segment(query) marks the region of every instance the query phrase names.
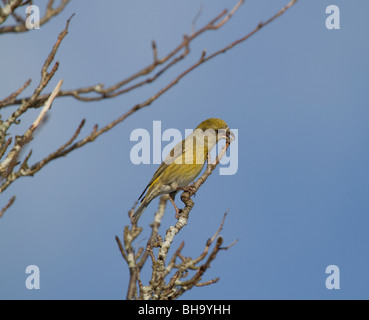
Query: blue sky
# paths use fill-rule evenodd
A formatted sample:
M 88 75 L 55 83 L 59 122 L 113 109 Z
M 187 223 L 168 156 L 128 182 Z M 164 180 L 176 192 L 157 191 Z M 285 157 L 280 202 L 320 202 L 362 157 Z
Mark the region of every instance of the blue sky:
M 220 277 L 218 284 L 189 291 L 182 297 L 188 299 L 369 299 L 369 267 L 369 167 L 368 24 L 369 4 L 366 0 L 301 1 L 284 15 L 243 44 L 197 69 L 149 107 L 136 113 L 126 121 L 88 146 L 50 164 L 33 177 L 18 180 L 2 196 L 2 207 L 14 193 L 17 201 L 0 221 L 0 299 L 120 299 L 125 297 L 128 278 L 128 269 L 117 248 L 114 237 L 121 234 L 128 221 L 127 212 L 155 172 L 157 165 L 133 165 L 129 156 L 134 143 L 129 140 L 131 132 L 140 127 L 152 132 L 153 121 L 161 121 L 162 129 L 176 128 L 181 131 L 195 127 L 207 117 L 220 117 L 238 132 L 238 172 L 231 176 L 222 176 L 215 172 L 197 194 L 188 225 L 177 238 L 175 244 L 185 241 L 183 254 L 194 257 L 201 252 L 206 241 L 217 230 L 225 210 L 230 209 L 222 234 L 226 245 L 240 239 L 231 249 L 220 253 L 203 280 Z M 28 95 L 39 80 L 40 68 L 68 17 L 75 12 L 69 32 L 57 55 L 60 65 L 58 73 L 50 84 L 50 90 L 62 77 L 64 89 L 100 83 L 113 84 L 152 61 L 151 40 L 156 39 L 160 56 L 180 42 L 184 33 L 191 33 L 191 22 L 203 4 L 203 12 L 198 22 L 199 27 L 236 1 L 205 0 L 201 1 L 135 1 L 131 3 L 109 1 L 103 4 L 95 1 L 72 1 L 61 15 L 39 30 L 19 35 L 1 35 L 0 58 L 2 62 L 0 97 L 6 97 L 29 78 L 34 79 Z M 70 138 L 82 118 L 88 118 L 83 134 L 87 134 L 95 123 L 106 124 L 165 85 L 179 72 L 198 59 L 203 48 L 211 52 L 251 31 L 260 21 L 264 21 L 289 2 L 280 0 L 249 0 L 223 29 L 203 36 L 193 43 L 191 57 L 151 86 L 112 100 L 86 104 L 68 98 L 57 100 L 50 111 L 48 121 L 32 143 L 34 162 L 47 155 Z M 341 13 L 341 30 L 327 30 L 325 8 L 332 4 L 338 5 Z M 38 265 L 41 273 L 41 290 L 27 290 L 25 269 L 28 265 Z M 341 290 L 327 290 L 325 269 L 328 265 L 338 265 L 341 275 Z M 140 224 L 147 229 L 158 202 L 154 201 L 141 218 Z M 170 209 L 164 219 L 161 233 L 176 220 Z M 23 119 L 19 131 L 31 124 L 38 110 Z M 150 269 L 148 265 L 143 272 L 143 280 L 147 280 Z M 14 110 L 3 111 L 3 119 Z

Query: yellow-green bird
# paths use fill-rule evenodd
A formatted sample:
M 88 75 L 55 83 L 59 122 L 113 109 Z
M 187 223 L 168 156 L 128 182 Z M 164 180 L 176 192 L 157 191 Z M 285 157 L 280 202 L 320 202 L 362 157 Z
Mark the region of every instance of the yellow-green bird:
M 192 183 L 202 170 L 208 155 L 219 140 L 227 138 L 227 133 L 231 141 L 235 139 L 234 135 L 229 129 L 228 125 L 223 120 L 216 118 L 211 118 L 204 121 L 186 138 L 175 146 L 170 153 L 156 171 L 151 180 L 141 195 L 138 200 L 142 198 L 140 206 L 132 216 L 132 222 L 136 224 L 141 215 L 153 199 L 164 194 L 170 194 L 171 199 L 174 199 L 175 194 L 180 190 Z M 146 190 L 148 190 L 144 197 Z

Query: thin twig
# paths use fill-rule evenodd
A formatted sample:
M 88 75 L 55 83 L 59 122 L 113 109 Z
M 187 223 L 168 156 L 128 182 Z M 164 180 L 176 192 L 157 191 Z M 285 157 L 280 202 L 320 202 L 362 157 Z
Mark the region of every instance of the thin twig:
M 189 36 L 185 35 L 181 43 L 173 49 L 166 55 L 163 58 L 159 59 L 157 53 L 157 46 L 155 42 L 152 42 L 152 46 L 154 57 L 154 61 L 149 65 L 123 80 L 111 86 L 104 89 L 104 84 L 99 84 L 77 89 L 62 91 L 59 93 L 59 97 L 65 97 L 70 96 L 75 98 L 78 100 L 87 102 L 113 98 L 119 95 L 124 94 L 134 89 L 153 82 L 169 68 L 168 66 L 165 67 L 152 77 L 144 80 L 128 88 L 120 89 L 123 87 L 141 77 L 149 74 L 155 70 L 159 66 L 168 62 L 171 66 L 177 63 L 189 54 L 189 44 L 201 35 L 209 31 L 218 29 L 222 26 L 216 27 L 216 25 L 222 18 L 227 17 L 227 10 L 223 10 L 220 14 L 210 21 L 203 27 Z M 39 97 L 39 102 L 33 105 L 37 107 L 41 104 L 48 98 L 49 94 L 44 94 Z M 22 103 L 22 100 L 18 99 L 12 104 L 18 104 Z M 178 57 L 175 56 L 184 49 L 183 54 Z M 98 96 L 88 96 L 92 93 Z M 231 12 L 235 12 L 234 8 Z M 243 0 L 238 1 L 243 3 Z M 238 10 L 239 5 L 236 6 Z M 223 26 L 225 22 L 221 24 Z M 171 59 L 175 59 L 172 62 Z
M 2 218 L 4 214 L 10 207 L 14 202 L 16 198 L 14 195 L 9 201 L 7 205 L 0 211 L 0 218 Z
M 0 152 L 0 159 L 2 158 L 10 144 L 11 144 L 12 140 L 11 136 L 5 143 L 1 149 Z
M 45 88 L 54 75 L 58 68 L 59 64 L 57 61 L 49 73 L 48 69 L 53 61 L 56 53 L 62 41 L 65 37 L 67 35 L 70 22 L 74 15 L 72 15 L 67 21 L 66 26 L 62 32 L 58 36 L 57 40 L 48 56 L 45 61 L 41 71 L 41 79 L 37 87 L 31 97 L 25 99 L 21 99 L 21 105 L 0 127 L 0 139 L 10 127 L 12 125 L 17 122 L 18 118 L 23 114 L 30 108 L 34 107 L 34 105 L 39 103 L 38 99 L 41 93 Z M 45 104 L 46 99 L 41 102 Z
M 12 105 L 17 97 L 22 92 L 30 85 L 31 81 L 31 79 L 28 79 L 22 87 L 21 87 L 16 91 L 6 98 L 0 101 L 0 109 L 8 105 Z
M 244 4 L 245 0 L 240 0 L 232 10 L 216 25 L 213 27 L 215 30 L 221 28 L 224 24 L 228 22 L 240 7 Z
M 7 19 L 17 7 L 21 6 L 22 2 L 22 0 L 9 0 L 7 4 L 2 8 L 0 6 L 0 24 L 4 23 Z M 0 29 L 1 31 L 1 27 Z
M 203 11 L 203 5 L 201 5 L 199 10 L 195 17 L 194 18 L 192 22 L 192 33 L 193 35 L 196 31 L 196 24 L 201 15 Z
M 221 231 L 222 231 L 225 220 L 229 211 L 229 208 L 225 214 L 224 215 L 221 224 L 219 228 L 213 236 L 212 238 L 208 239 L 207 243 L 203 252 L 198 258 L 193 260 L 193 264 L 194 266 L 204 259 L 207 256 L 209 249 L 214 241 L 218 236 Z
M 46 6 L 46 10 L 44 15 L 40 18 L 39 25 L 41 26 L 45 24 L 65 9 L 66 5 L 71 1 L 69 0 L 61 0 L 60 5 L 55 8 L 52 7 L 55 0 L 49 0 Z M 6 26 L 0 27 L 0 34 L 5 33 L 20 33 L 29 31 L 26 24 L 26 20 L 28 19 L 29 15 L 24 18 L 14 12 L 15 8 L 14 8 L 11 13 L 16 20 L 17 24 L 13 25 Z M 22 0 L 20 0 L 21 6 L 27 5 L 31 1 L 26 1 L 22 3 Z M 1 16 L 0 18 L 0 25 L 1 23 Z
M 115 239 L 117 243 L 122 256 L 127 263 L 128 263 L 128 259 L 126 254 L 124 250 L 124 248 L 118 236 L 115 236 Z
M 221 279 L 219 277 L 202 283 L 196 283 L 195 286 L 197 287 L 201 287 L 210 285 L 216 283 Z
M 44 107 L 34 122 L 29 128 L 22 136 L 17 138 L 15 144 L 12 149 L 7 156 L 0 165 L 0 173 L 6 180 L 0 188 L 1 192 L 2 192 L 16 179 L 22 175 L 29 175 L 24 168 L 28 168 L 27 162 L 31 154 L 27 156 L 25 161 L 22 164 L 19 171 L 13 175 L 10 175 L 13 171 L 14 166 L 17 164 L 17 160 L 21 151 L 27 143 L 33 139 L 33 134 L 36 129 L 39 125 L 44 117 L 46 113 L 51 107 L 53 101 L 58 93 L 63 82 L 64 81 L 60 80 L 50 97 L 47 101 Z
M 39 115 L 29 129 L 33 132 L 39 125 L 49 109 L 50 109 L 53 102 L 55 98 L 58 94 L 63 83 L 63 82 L 62 78 L 58 83 L 49 97 Z

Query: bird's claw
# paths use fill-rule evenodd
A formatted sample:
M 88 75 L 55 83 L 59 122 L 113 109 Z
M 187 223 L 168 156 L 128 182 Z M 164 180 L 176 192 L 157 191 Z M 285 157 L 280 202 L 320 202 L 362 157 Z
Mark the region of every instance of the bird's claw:
M 179 217 L 179 216 L 182 211 L 182 209 L 179 209 L 176 205 L 172 197 L 169 197 L 169 199 L 173 205 L 176 212 L 175 216 L 178 221 Z
M 175 217 L 178 221 L 179 220 L 180 214 L 181 214 L 183 210 L 181 209 L 176 208 L 176 212 Z
M 178 189 L 176 190 L 181 190 L 185 192 L 191 192 L 193 194 L 197 193 L 195 192 L 197 191 L 195 186 L 193 185 L 189 185 L 183 188 L 181 187 L 176 188 Z

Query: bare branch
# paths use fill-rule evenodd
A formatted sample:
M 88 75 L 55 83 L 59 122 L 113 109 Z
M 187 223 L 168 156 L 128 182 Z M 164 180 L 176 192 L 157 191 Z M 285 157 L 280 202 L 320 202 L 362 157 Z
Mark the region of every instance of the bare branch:
M 17 172 L 13 172 L 14 167 L 18 164 L 18 158 L 23 147 L 33 139 L 33 132 L 40 124 L 51 104 L 60 91 L 61 82 L 59 83 L 52 93 L 51 93 L 46 101 L 45 105 L 40 114 L 31 127 L 25 132 L 23 136 L 17 136 L 13 148 L 7 155 L 0 165 L 0 174 L 5 180 L 0 187 L 0 193 L 2 193 L 9 185 L 20 177 L 23 176 L 33 175 L 37 170 L 30 170 L 27 164 L 29 157 L 26 158 L 21 167 Z M 5 152 L 9 145 L 9 142 L 5 143 L 5 137 L 10 127 L 14 124 L 18 124 L 20 116 L 24 114 L 29 108 L 33 107 L 35 102 L 54 75 L 58 68 L 59 62 L 55 63 L 50 72 L 48 70 L 62 41 L 68 32 L 69 24 L 73 16 L 73 14 L 67 21 L 65 29 L 60 33 L 54 46 L 45 61 L 41 71 L 41 79 L 38 86 L 30 98 L 23 101 L 20 107 L 5 121 L 0 123 L 0 140 L 1 152 Z M 23 87 L 8 97 L 9 99 L 5 99 L 7 104 L 30 84 L 28 80 Z
M 221 13 L 196 32 L 189 36 L 185 35 L 181 43 L 173 49 L 161 59 L 158 58 L 157 47 L 156 43 L 152 41 L 152 46 L 154 58 L 152 63 L 144 68 L 123 80 L 111 86 L 104 89 L 104 84 L 101 83 L 94 85 L 77 89 L 62 91 L 59 93 L 59 97 L 73 97 L 78 100 L 87 102 L 113 98 L 119 95 L 121 95 L 146 84 L 150 84 L 157 79 L 172 66 L 180 61 L 190 53 L 189 44 L 197 38 L 208 31 L 219 29 L 221 27 L 215 28 L 215 24 L 227 15 L 227 10 L 223 10 Z M 170 64 L 164 67 L 153 76 L 137 83 L 127 88 L 120 89 L 139 78 L 148 75 L 160 66 L 166 63 Z M 34 107 L 38 107 L 48 98 L 49 94 L 45 94 L 39 97 L 38 102 Z M 15 105 L 23 102 L 19 99 L 13 102 Z M 181 55 L 177 56 L 182 50 L 183 52 Z M 91 94 L 95 94 L 95 96 L 91 96 Z
M 224 24 L 228 22 L 240 7 L 244 4 L 245 0 L 240 0 L 232 10 L 216 25 L 213 27 L 215 30 L 221 28 Z
M 14 195 L 9 201 L 7 205 L 0 211 L 0 218 L 2 218 L 4 214 L 10 207 L 14 202 L 16 198 Z
M 71 145 L 78 137 L 82 129 L 85 124 L 85 119 L 83 119 L 70 139 L 64 144 L 56 150 L 56 151 L 52 153 L 47 157 L 31 166 L 31 168 L 27 171 L 26 175 L 33 175 L 37 172 L 39 171 L 47 164 L 51 161 L 62 156 L 65 151 L 65 149 Z
M 27 16 L 24 18 L 13 11 L 18 7 L 13 8 L 11 13 L 15 19 L 17 23 L 16 25 L 12 25 L 0 27 L 0 34 L 5 33 L 20 33 L 29 31 L 26 25 Z M 49 0 L 46 6 L 46 11 L 43 17 L 41 17 L 39 25 L 41 26 L 45 24 L 65 9 L 66 5 L 71 1 L 69 0 L 61 0 L 60 5 L 54 8 L 53 7 L 54 0 Z M 27 1 L 22 4 L 22 0 L 16 0 L 15 2 L 19 2 L 22 6 L 26 5 L 30 1 Z M 0 25 L 1 23 L 1 8 L 0 11 Z
M 135 225 L 125 227 L 123 236 L 124 246 L 121 242 L 118 237 L 115 237 L 122 255 L 129 267 L 130 273 L 130 277 L 127 295 L 127 300 L 135 299 L 139 298 L 137 294 L 137 286 L 136 282 L 138 282 L 140 290 L 140 295 L 144 295 L 145 289 L 140 280 L 140 272 L 146 261 L 150 255 L 154 264 L 156 260 L 152 251 L 153 248 L 159 246 L 162 240 L 158 235 L 158 231 L 162 217 L 163 217 L 166 207 L 168 196 L 166 195 L 160 198 L 159 208 L 154 217 L 154 221 L 151 226 L 152 230 L 151 235 L 146 247 L 146 252 L 143 248 L 139 248 L 136 254 L 133 246 L 133 242 L 139 235 L 142 231 L 142 228 L 140 228 Z
M 55 57 L 55 55 L 62 41 L 67 34 L 70 21 L 72 19 L 73 15 L 67 20 L 65 29 L 60 33 L 56 42 L 52 50 L 48 56 L 42 68 L 41 74 L 41 78 L 40 82 L 38 86 L 35 90 L 32 96 L 26 99 L 22 99 L 22 104 L 5 122 L 0 125 L 0 142 L 2 143 L 4 139 L 6 133 L 10 126 L 17 122 L 18 118 L 28 110 L 29 108 L 34 107 L 34 103 L 39 103 L 38 98 L 41 93 L 47 85 L 54 75 L 58 68 L 59 64 L 58 62 L 55 63 L 51 71 L 48 73 L 48 69 Z M 42 102 L 45 103 L 47 99 Z
M 33 132 L 39 125 L 46 114 L 46 113 L 51 107 L 52 103 L 59 92 L 61 87 L 63 83 L 63 80 L 60 80 L 56 87 L 54 89 L 52 93 L 49 97 L 39 115 L 31 126 L 29 130 L 30 130 Z
M 0 151 L 0 159 L 2 158 L 7 149 L 11 143 L 12 142 L 12 138 L 10 137 L 3 146 Z
M 217 254 L 219 251 L 223 242 L 223 238 L 219 237 L 213 250 L 205 263 L 202 265 L 200 267 L 194 276 L 189 280 L 178 283 L 180 287 L 176 293 L 174 294 L 174 298 L 176 298 L 181 295 L 186 291 L 191 289 L 194 286 L 201 281 L 202 276 L 207 270 L 210 266 L 211 262 L 216 258 Z
M 165 269 L 165 271 L 164 275 L 167 276 L 171 271 L 175 265 L 175 264 L 177 257 L 182 257 L 181 252 L 184 246 L 184 241 L 182 241 L 180 245 L 176 251 L 173 255 L 169 263 Z
M 127 263 L 128 263 L 128 259 L 126 253 L 125 254 L 124 248 L 118 236 L 116 236 L 115 239 L 118 245 L 120 251 L 122 255 L 122 256 Z
M 199 10 L 195 17 L 194 18 L 192 22 L 192 33 L 193 35 L 196 31 L 196 24 L 201 15 L 203 11 L 203 5 L 201 5 Z
M 28 79 L 23 86 L 6 98 L 0 101 L 0 109 L 8 105 L 12 105 L 17 97 L 22 92 L 30 85 L 31 81 L 31 79 Z
M 113 98 L 117 96 L 128 92 L 141 86 L 153 82 L 169 68 L 165 68 L 156 75 L 128 88 L 121 90 L 118 89 L 140 77 L 151 73 L 157 66 L 167 62 L 171 59 L 184 48 L 188 48 L 189 44 L 197 37 L 210 30 L 217 30 L 225 25 L 241 6 L 246 1 L 240 0 L 232 10 L 228 14 L 226 10 L 222 11 L 219 15 L 202 28 L 190 36 L 185 36 L 181 44 L 173 50 L 162 59 L 155 58 L 153 63 L 145 68 L 124 80 L 104 90 L 102 84 L 92 86 L 68 91 L 62 91 L 60 94 L 61 97 L 70 96 L 82 101 L 96 101 L 104 99 Z M 289 4 L 284 7 L 280 11 L 265 22 L 260 22 L 255 29 L 243 37 L 231 43 L 206 57 L 204 51 L 198 62 L 194 64 L 177 77 L 169 84 L 150 99 L 139 105 L 147 106 L 176 84 L 185 76 L 202 64 L 206 62 L 244 42 L 262 28 L 269 24 L 284 13 L 288 9 L 295 4 L 298 0 L 292 0 Z M 85 97 L 81 95 L 97 92 L 98 96 L 92 97 Z M 40 99 L 46 99 L 47 95 L 43 95 Z M 156 56 L 156 43 L 155 45 L 154 56 Z M 19 99 L 15 104 L 20 103 Z M 178 59 L 174 64 L 182 59 Z
M 8 16 L 12 14 L 17 7 L 21 6 L 22 2 L 22 0 L 10 0 L 2 9 L 0 6 L 0 24 L 2 24 L 7 20 Z M 1 31 L 1 27 L 0 29 Z
M 208 239 L 205 248 L 203 252 L 198 258 L 193 260 L 193 264 L 194 266 L 204 259 L 207 256 L 208 252 L 209 249 L 214 241 L 218 236 L 221 231 L 222 231 L 225 220 L 229 211 L 228 209 L 227 211 L 224 215 L 220 226 L 216 233 L 214 234 L 212 238 Z
M 51 107 L 52 103 L 59 91 L 63 81 L 61 79 L 47 101 L 44 107 L 36 119 L 26 132 L 21 137 L 17 137 L 16 141 L 12 149 L 5 158 L 0 165 L 0 175 L 7 180 L 2 184 L 0 188 L 0 192 L 2 192 L 13 182 L 18 178 L 23 175 L 31 175 L 31 173 L 28 169 L 27 163 L 31 155 L 31 152 L 23 162 L 20 168 L 16 173 L 12 174 L 14 168 L 17 163 L 18 158 L 21 151 L 25 145 L 33 139 L 33 134 L 36 129 L 39 125 L 44 117 L 46 113 Z
M 216 283 L 221 279 L 219 277 L 202 283 L 196 283 L 195 286 L 197 287 L 201 287 L 210 285 Z

